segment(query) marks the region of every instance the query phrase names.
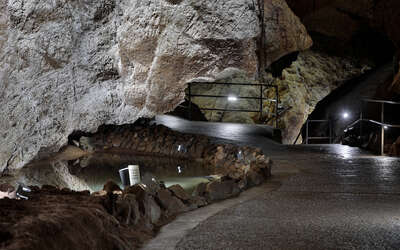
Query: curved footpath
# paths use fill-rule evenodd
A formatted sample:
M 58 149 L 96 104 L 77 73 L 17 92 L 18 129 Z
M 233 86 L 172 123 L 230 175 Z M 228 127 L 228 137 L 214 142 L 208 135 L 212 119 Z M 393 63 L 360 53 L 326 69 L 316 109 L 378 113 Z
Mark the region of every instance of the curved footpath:
M 169 117 L 161 117 L 157 121 L 174 129 L 184 132 L 201 133 L 225 139 L 231 138 L 243 144 L 259 147 L 274 160 L 272 180 L 262 186 L 244 192 L 237 198 L 225 201 L 181 215 L 176 220 L 162 228 L 158 235 L 142 249 L 400 249 L 400 158 L 375 157 L 356 148 L 339 145 L 285 146 L 274 143 L 258 133 L 250 133 L 246 125 L 214 124 L 191 122 Z

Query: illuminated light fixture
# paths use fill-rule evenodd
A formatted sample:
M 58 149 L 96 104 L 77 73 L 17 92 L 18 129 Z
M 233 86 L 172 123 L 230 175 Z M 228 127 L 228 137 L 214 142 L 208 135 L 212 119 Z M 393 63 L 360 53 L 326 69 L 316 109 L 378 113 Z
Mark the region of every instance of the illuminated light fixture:
M 178 171 L 179 174 L 183 172 L 182 171 L 181 166 L 179 166 L 177 167 Z
M 178 148 L 179 153 L 182 149 L 182 145 L 179 145 Z
M 344 112 L 342 115 L 343 118 L 345 119 L 349 118 L 349 113 L 348 112 Z
M 386 131 L 389 127 L 385 125 L 384 128 Z
M 138 165 L 128 165 L 128 169 L 129 175 L 130 184 L 131 186 L 141 183 L 140 170 Z
M 242 160 L 243 158 L 243 153 L 240 149 L 239 152 L 237 154 L 237 159 Z
M 228 101 L 233 102 L 237 101 L 239 99 L 235 96 L 228 96 Z

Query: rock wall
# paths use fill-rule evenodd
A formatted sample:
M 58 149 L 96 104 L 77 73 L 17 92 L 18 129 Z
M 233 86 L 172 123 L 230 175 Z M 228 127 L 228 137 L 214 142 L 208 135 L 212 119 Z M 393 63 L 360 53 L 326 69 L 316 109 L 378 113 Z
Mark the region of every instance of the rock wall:
M 305 52 L 300 53 L 298 59 L 288 68 L 283 71 L 282 79 L 275 79 L 275 84 L 279 85 L 280 99 L 283 107 L 291 107 L 280 119 L 280 127 L 282 130 L 282 136 L 284 143 L 290 144 L 294 142 L 301 128 L 318 103 L 335 89 L 347 81 L 362 74 L 371 67 L 367 65 L 361 65 L 352 59 L 340 57 L 331 56 L 322 52 L 318 52 L 310 50 Z M 273 98 L 273 93 L 270 93 L 271 97 Z
M 227 68 L 241 69 L 250 79 L 257 75 L 257 40 L 260 34 L 260 25 L 256 6 L 252 0 L 203 1 L 193 0 L 174 1 L 158 0 L 101 0 L 97 1 L 37 0 L 22 0 L 14 1 L 0 0 L 0 104 L 2 108 L 0 112 L 0 172 L 20 168 L 34 158 L 38 152 L 57 152 L 67 141 L 67 136 L 74 131 L 94 132 L 102 124 L 121 124 L 132 123 L 140 117 L 148 117 L 171 110 L 183 101 L 186 82 L 194 78 L 205 77 L 212 79 L 220 72 Z M 266 0 L 266 41 L 270 62 L 290 51 L 308 48 L 312 43 L 304 27 L 283 0 Z

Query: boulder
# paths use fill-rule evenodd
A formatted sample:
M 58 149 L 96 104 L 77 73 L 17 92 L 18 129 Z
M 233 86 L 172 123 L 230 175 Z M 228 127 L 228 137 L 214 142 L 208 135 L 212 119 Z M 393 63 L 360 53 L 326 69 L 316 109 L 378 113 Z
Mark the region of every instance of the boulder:
M 117 200 L 116 199 L 115 208 L 113 214 L 121 223 L 128 225 L 136 225 L 141 217 L 139 210 L 139 206 L 136 200 L 136 196 L 133 194 L 127 194 L 123 196 L 119 196 Z
M 195 188 L 193 191 L 192 196 L 197 196 L 204 197 L 206 193 L 207 183 L 199 183 Z
M 159 221 L 161 217 L 162 213 L 160 206 L 158 205 L 152 196 L 147 196 L 146 209 L 146 213 L 149 217 L 152 224 L 157 224 Z
M 194 205 L 197 208 L 204 207 L 204 206 L 208 205 L 208 203 L 206 199 L 206 198 L 198 196 L 192 196 L 190 199 L 190 204 Z
M 122 191 L 118 184 L 117 184 L 114 182 L 110 180 L 103 186 L 103 190 L 107 192 L 108 193 L 114 193 L 115 191 L 119 191 L 118 192 Z
M 172 194 L 181 200 L 185 202 L 189 201 L 191 197 L 180 185 L 176 184 L 176 185 L 171 186 L 167 189 L 169 190 L 173 193 Z
M 212 201 L 222 200 L 225 199 L 238 195 L 240 192 L 240 190 L 237 183 L 236 184 L 234 180 L 217 180 L 211 182 L 207 184 L 206 189 L 206 196 L 207 200 Z
M 265 179 L 260 170 L 258 171 L 251 169 L 246 174 L 247 186 L 250 187 L 257 186 L 264 182 L 265 180 Z
M 167 210 L 170 215 L 174 215 L 180 213 L 185 212 L 189 210 L 187 206 L 179 199 L 172 195 L 172 193 L 167 189 L 160 189 L 157 193 L 156 198 L 164 209 Z
M 14 186 L 11 185 L 7 183 L 3 183 L 1 184 L 0 185 L 0 191 L 3 192 L 11 192 L 15 190 Z

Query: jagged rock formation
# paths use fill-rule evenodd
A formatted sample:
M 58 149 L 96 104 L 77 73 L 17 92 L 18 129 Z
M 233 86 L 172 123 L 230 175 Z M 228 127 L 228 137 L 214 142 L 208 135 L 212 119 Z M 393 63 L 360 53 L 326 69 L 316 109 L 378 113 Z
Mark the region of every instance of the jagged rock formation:
M 293 143 L 306 120 L 319 102 L 335 89 L 344 83 L 348 80 L 360 75 L 370 68 L 368 65 L 361 65 L 351 59 L 347 58 L 331 56 L 321 52 L 317 52 L 310 50 L 305 52 L 300 53 L 298 59 L 288 68 L 284 70 L 282 79 L 276 79 L 275 84 L 279 85 L 280 98 L 283 107 L 292 107 L 281 117 L 280 124 L 280 128 L 282 128 L 282 136 L 285 143 Z
M 257 39 L 261 33 L 257 10 L 252 0 L 205 1 L 185 0 L 181 1 L 149 0 L 140 1 L 114 0 L 103 0 L 87 2 L 60 0 L 55 1 L 41 0 L 26 0 L 14 1 L 0 0 L 0 102 L 1 108 L 0 133 L 1 138 L 0 153 L 0 171 L 18 169 L 33 159 L 38 152 L 56 152 L 66 143 L 68 135 L 77 130 L 93 132 L 102 124 L 121 124 L 132 123 L 140 117 L 148 117 L 171 110 L 183 101 L 186 82 L 197 77 L 212 77 L 227 68 L 241 69 L 249 78 L 254 78 L 257 73 Z M 289 52 L 308 48 L 312 43 L 304 27 L 283 0 L 266 0 L 266 46 L 270 62 Z

